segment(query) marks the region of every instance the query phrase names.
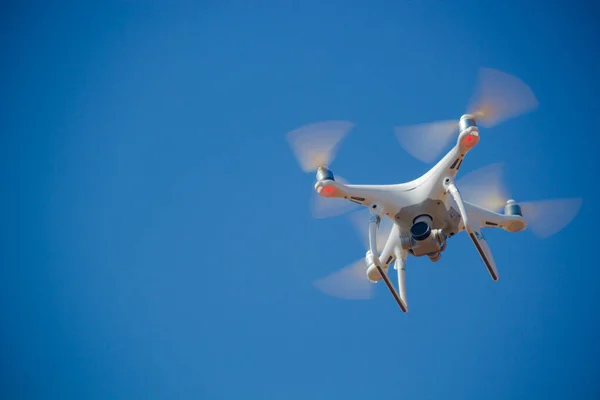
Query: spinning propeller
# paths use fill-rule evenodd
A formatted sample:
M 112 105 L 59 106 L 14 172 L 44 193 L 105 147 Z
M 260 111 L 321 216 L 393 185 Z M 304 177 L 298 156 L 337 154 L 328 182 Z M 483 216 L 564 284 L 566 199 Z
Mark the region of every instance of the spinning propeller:
M 522 215 L 532 232 L 539 238 L 545 238 L 555 234 L 568 225 L 577 215 L 582 204 L 582 198 L 561 198 L 517 203 L 521 208 Z M 476 205 L 493 211 L 500 212 L 511 197 L 504 183 L 502 163 L 495 163 L 467 174 L 457 181 L 457 186 L 465 200 Z
M 326 121 L 300 127 L 287 134 L 287 139 L 301 167 L 304 172 L 315 172 L 321 167 L 329 167 L 334 159 L 340 143 L 352 128 L 354 124 L 348 121 Z M 332 217 L 343 214 L 359 207 L 359 205 L 340 198 L 325 198 L 312 190 L 311 209 L 313 217 L 318 218 Z M 343 178 L 336 175 L 335 180 L 344 184 L 349 183 Z
M 335 157 L 338 146 L 341 141 L 354 126 L 353 122 L 345 121 L 326 121 L 303 126 L 292 131 L 287 134 L 287 139 L 299 162 L 301 167 L 304 172 L 315 172 L 320 167 L 324 167 L 329 166 Z
M 325 294 L 335 297 L 346 299 L 362 300 L 372 298 L 375 290 L 375 285 L 367 279 L 366 273 L 367 267 L 364 257 L 351 264 L 325 277 L 313 282 L 314 286 Z M 368 233 L 365 222 L 369 219 L 369 211 L 365 209 L 353 213 L 349 215 L 351 221 L 360 237 L 366 250 L 368 248 Z M 380 226 L 377 232 L 377 251 L 381 252 L 384 248 L 393 227 L 393 223 L 388 218 L 384 217 L 380 221 Z
M 537 108 L 538 104 L 537 100 L 530 88 L 515 77 L 494 69 L 484 68 L 480 70 L 478 84 L 470 102 L 467 113 L 477 121 L 478 125 L 485 127 L 492 127 L 506 120 L 532 111 Z M 428 163 L 434 161 L 440 153 L 451 141 L 455 136 L 458 130 L 458 120 L 455 119 L 395 128 L 396 137 L 404 149 L 414 157 Z

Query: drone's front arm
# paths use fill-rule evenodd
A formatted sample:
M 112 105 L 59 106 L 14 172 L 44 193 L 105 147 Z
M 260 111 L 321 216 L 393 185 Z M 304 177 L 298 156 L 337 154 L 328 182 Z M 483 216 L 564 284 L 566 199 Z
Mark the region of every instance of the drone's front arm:
M 415 181 L 418 184 L 433 183 L 441 189 L 443 188 L 442 181 L 447 178 L 454 179 L 466 155 L 479 141 L 479 134 L 477 126 L 467 126 L 459 135 L 455 146 L 451 149 L 446 154 L 439 162 L 420 178 Z
M 345 184 L 332 180 L 318 180 L 315 185 L 315 189 L 321 196 L 329 198 L 342 198 L 360 205 L 368 207 L 374 204 L 379 204 L 388 211 L 394 208 L 397 201 L 397 193 L 403 190 L 407 184 L 391 185 L 357 185 Z

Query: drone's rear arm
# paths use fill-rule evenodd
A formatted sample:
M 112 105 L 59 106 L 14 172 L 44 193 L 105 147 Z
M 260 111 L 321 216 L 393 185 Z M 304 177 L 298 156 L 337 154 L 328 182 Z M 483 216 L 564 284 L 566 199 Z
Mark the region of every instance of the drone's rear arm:
M 464 201 L 464 204 L 469 217 L 473 220 L 472 223 L 477 223 L 480 228 L 500 228 L 510 232 L 515 232 L 523 230 L 526 226 L 526 223 L 524 219 L 521 215 L 508 215 L 495 212 Z

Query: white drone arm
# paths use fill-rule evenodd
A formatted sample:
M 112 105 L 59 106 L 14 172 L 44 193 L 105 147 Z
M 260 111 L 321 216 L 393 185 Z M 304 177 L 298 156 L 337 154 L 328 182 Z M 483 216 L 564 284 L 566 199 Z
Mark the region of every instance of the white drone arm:
M 466 210 L 465 205 L 459 192 L 454 183 L 450 178 L 445 178 L 445 184 L 447 189 L 455 201 L 459 209 L 464 227 L 482 259 L 490 275 L 494 281 L 498 281 L 498 274 L 494 258 L 488 245 L 484 237 L 481 233 L 480 221 L 475 221 L 477 224 L 472 224 L 469 219 L 469 216 Z
M 501 214 L 470 203 L 465 201 L 464 204 L 470 219 L 470 224 L 478 223 L 481 228 L 492 228 L 503 229 L 509 232 L 517 232 L 521 231 L 527 227 L 527 222 L 520 214 Z

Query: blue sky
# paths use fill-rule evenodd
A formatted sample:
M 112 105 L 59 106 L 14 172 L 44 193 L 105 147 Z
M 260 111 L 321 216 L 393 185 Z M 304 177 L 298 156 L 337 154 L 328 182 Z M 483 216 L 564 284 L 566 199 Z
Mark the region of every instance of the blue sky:
M 74 2 L 52 7 L 46 2 L 4 4 L 1 19 L 2 75 L 0 157 L 2 237 L 0 296 L 3 398 L 124 399 L 416 399 L 599 398 L 598 262 L 594 235 L 598 139 L 598 9 L 589 4 L 568 2 L 419 1 L 311 2 Z M 535 92 L 541 105 L 537 111 L 482 132 L 481 142 L 462 165 L 461 174 L 496 161 L 505 161 L 507 181 L 516 200 L 579 196 L 585 200 L 578 218 L 557 235 L 541 241 L 530 233 L 486 232 L 498 266 L 501 281 L 493 283 L 466 236 L 453 237 L 440 263 L 409 258 L 407 284 L 410 312 L 404 316 L 381 284 L 373 301 L 346 301 L 322 295 L 310 283 L 364 256 L 364 248 L 347 217 L 312 220 L 308 207 L 314 176 L 301 172 L 285 139 L 286 132 L 306 123 L 335 119 L 353 120 L 357 125 L 343 143 L 331 169 L 355 183 L 398 183 L 422 174 L 430 167 L 406 154 L 393 137 L 393 126 L 458 117 L 465 110 L 480 66 L 499 69 L 522 78 Z

